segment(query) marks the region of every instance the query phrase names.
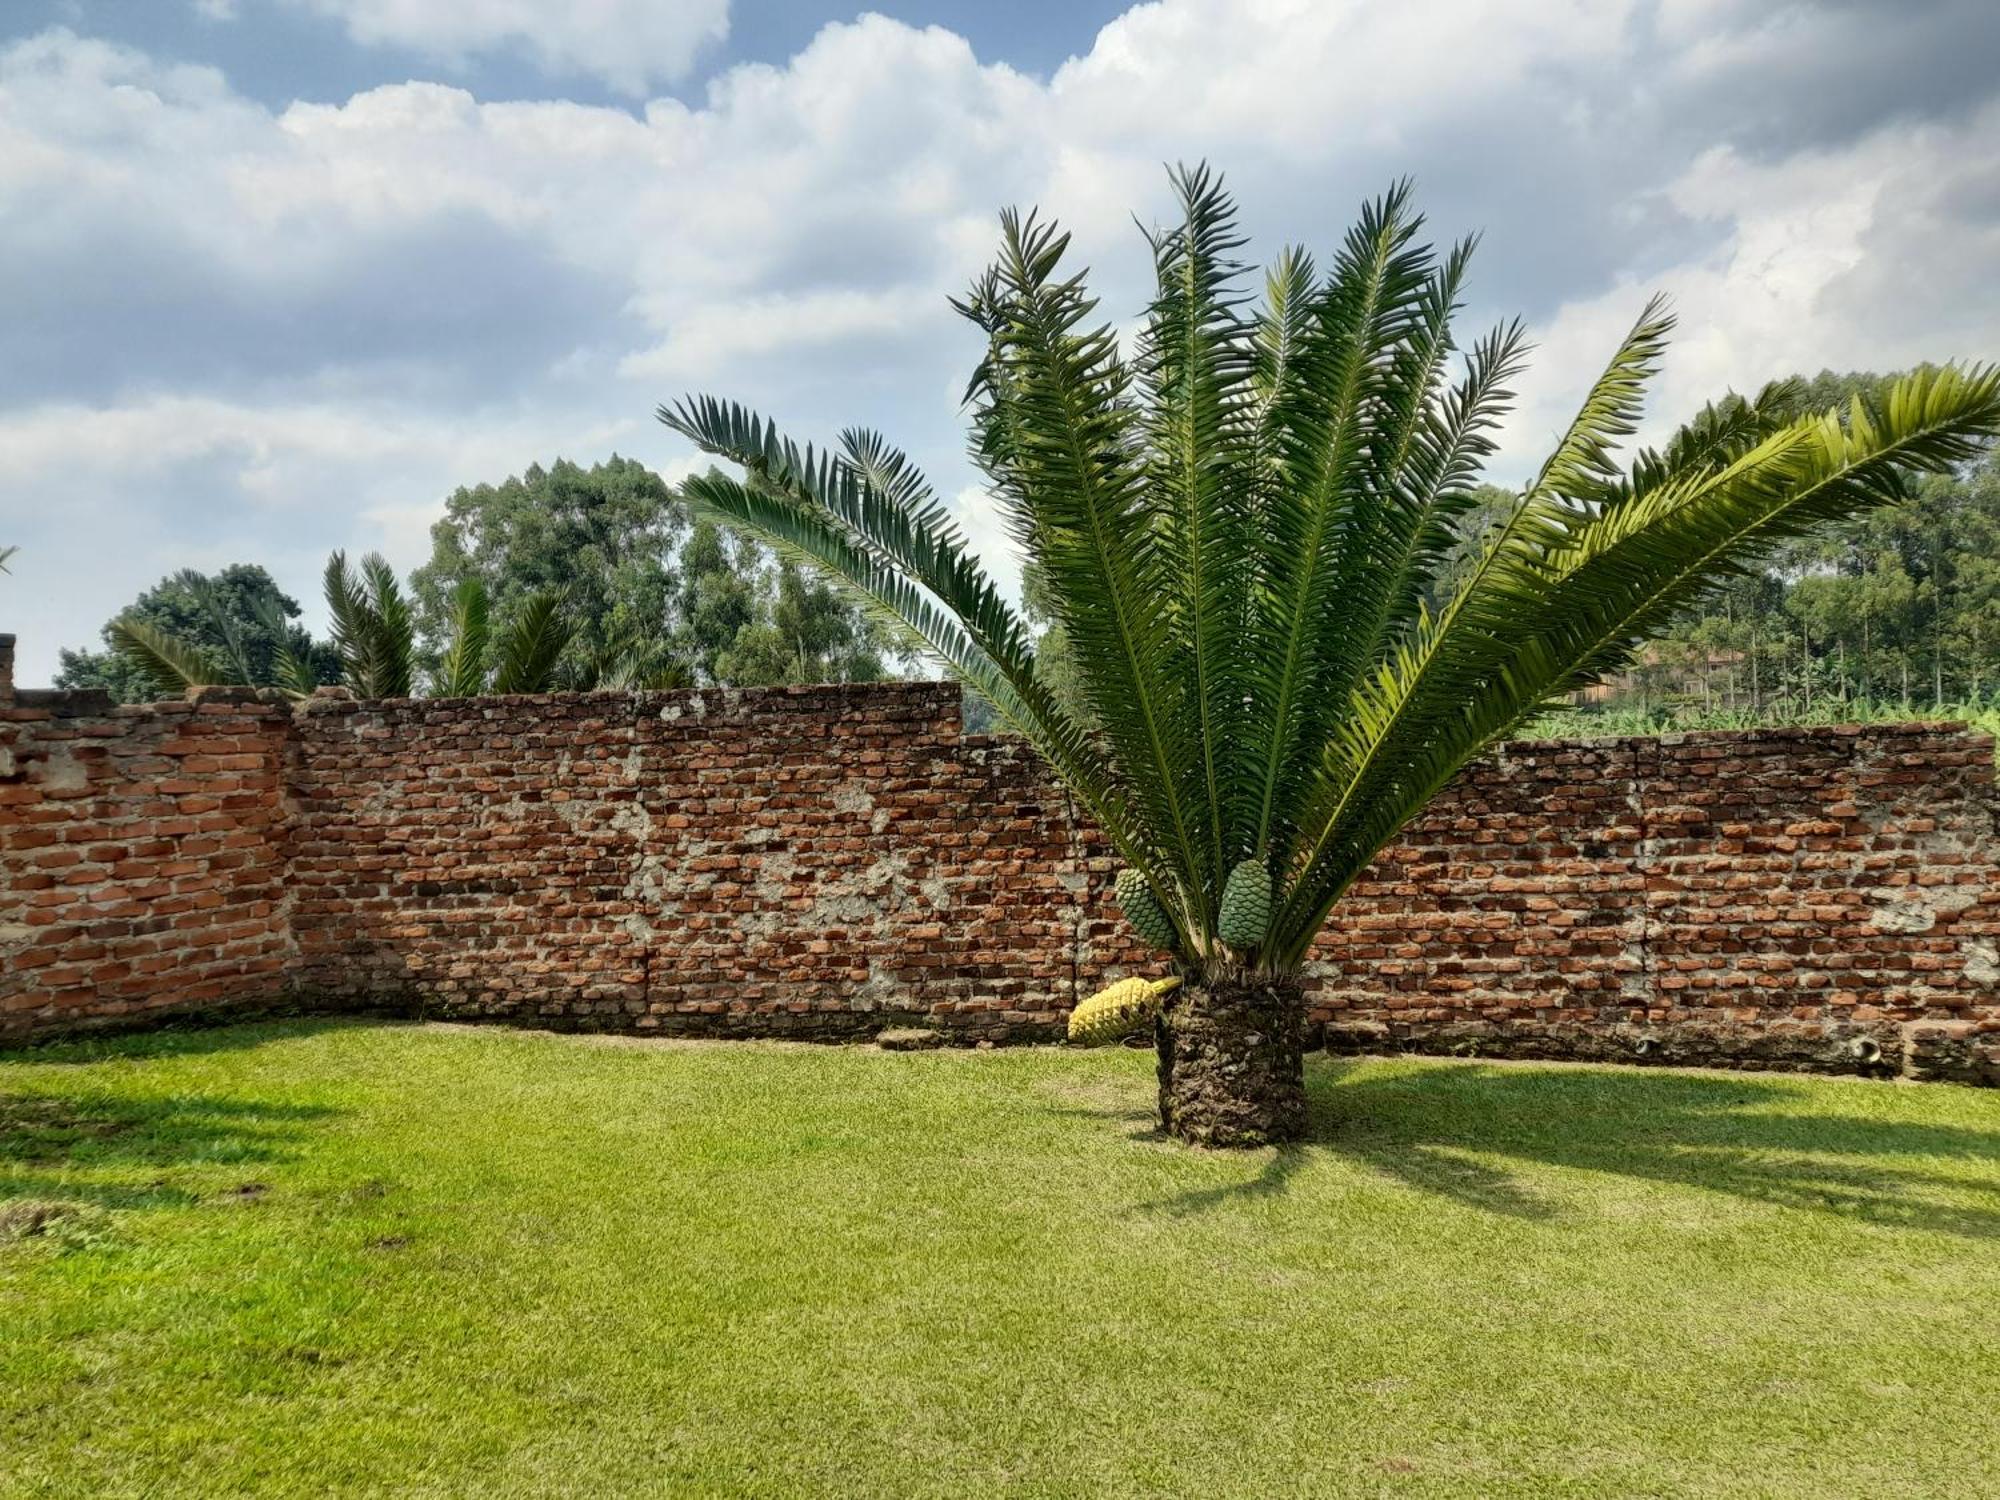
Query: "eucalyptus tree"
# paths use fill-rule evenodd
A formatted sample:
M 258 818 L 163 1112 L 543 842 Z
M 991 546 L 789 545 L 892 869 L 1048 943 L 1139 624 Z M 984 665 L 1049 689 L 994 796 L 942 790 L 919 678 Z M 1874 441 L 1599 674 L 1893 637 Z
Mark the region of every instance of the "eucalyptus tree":
M 1451 333 L 1473 247 L 1427 245 L 1406 184 L 1367 205 L 1323 271 L 1296 249 L 1278 258 L 1254 303 L 1243 292 L 1233 205 L 1206 167 L 1175 173 L 1182 222 L 1151 237 L 1158 285 L 1130 356 L 1065 261 L 1069 238 L 1033 214 L 1003 213 L 999 257 L 958 306 L 988 337 L 969 391 L 973 452 L 1064 636 L 1091 722 L 1057 700 L 1022 621 L 980 566 L 927 481 L 876 435 L 850 430 L 834 451 L 799 448 L 746 408 L 692 395 L 658 415 L 709 453 L 742 467 L 689 480 L 684 493 L 711 514 L 821 568 L 905 627 L 1041 750 L 1127 864 L 1118 886 L 1132 927 L 1172 967 L 1157 1019 L 1162 1123 L 1180 1138 L 1229 1146 L 1294 1138 L 1304 1130 L 1302 968 L 1330 913 L 1385 843 L 1480 750 L 1552 699 L 1615 671 L 1687 606 L 1819 525 L 1903 498 L 1906 473 L 1961 464 L 2000 428 L 2000 371 L 1931 367 L 1839 409 L 1809 411 L 1795 382 L 1710 405 L 1663 444 L 1618 462 L 1673 322 L 1657 301 L 1644 308 L 1549 455 L 1440 590 L 1528 345 L 1517 321 L 1457 348 Z

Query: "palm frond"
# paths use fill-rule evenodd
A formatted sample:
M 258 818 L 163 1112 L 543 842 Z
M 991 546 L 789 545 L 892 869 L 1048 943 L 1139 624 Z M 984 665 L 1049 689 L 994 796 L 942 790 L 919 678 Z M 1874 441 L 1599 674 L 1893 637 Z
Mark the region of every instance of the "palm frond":
M 106 628 L 113 650 L 142 673 L 151 687 L 163 697 L 179 697 L 194 688 L 225 683 L 230 674 L 211 654 L 143 619 L 128 615 L 112 621 Z
M 485 690 L 491 634 L 489 594 L 482 579 L 470 574 L 455 587 L 452 597 L 449 645 L 437 672 L 436 693 L 446 697 L 475 696 Z
M 332 628 L 332 640 L 341 662 L 343 683 L 361 698 L 410 697 L 417 673 L 414 614 L 391 567 L 380 554 L 370 553 L 362 559 L 358 574 L 349 568 L 344 551 L 331 553 L 323 578 L 324 593 Z
M 1241 719 L 1233 640 L 1244 630 L 1255 576 L 1255 345 L 1238 309 L 1236 283 L 1244 268 L 1231 257 L 1245 243 L 1221 180 L 1203 165 L 1172 174 L 1183 213 L 1180 227 L 1153 236 L 1157 289 L 1140 347 L 1139 372 L 1145 395 L 1143 432 L 1150 482 L 1159 499 L 1160 548 L 1175 593 L 1166 598 L 1169 641 L 1165 670 L 1187 682 L 1175 739 L 1195 747 L 1200 757 L 1199 822 L 1206 830 L 1205 858 L 1193 873 L 1203 913 L 1216 907 L 1227 871 L 1246 850 L 1235 845 L 1232 813 L 1246 795 L 1233 742 Z
M 565 611 L 566 598 L 561 590 L 540 590 L 526 597 L 513 617 L 499 633 L 495 645 L 495 668 L 491 691 L 503 695 L 544 693 L 552 689 L 562 655 L 574 633 Z
M 270 683 L 295 700 L 310 696 L 317 686 L 317 679 L 310 664 L 294 645 L 295 631 L 273 598 L 264 594 L 251 605 L 255 617 L 274 643 Z
M 1330 750 L 1327 806 L 1305 860 L 1311 870 L 1281 918 L 1288 952 L 1301 956 L 1338 895 L 1380 847 L 1472 755 L 1559 694 L 1588 684 L 1628 663 L 1634 650 L 1684 609 L 1817 526 L 1903 499 L 1907 472 L 1941 472 L 1976 455 L 2000 430 L 2000 366 L 1919 370 L 1895 384 L 1881 408 L 1796 418 L 1718 468 L 1717 414 L 1705 413 L 1668 447 L 1681 465 L 1660 467 L 1645 486 L 1613 485 L 1616 498 L 1542 548 L 1501 553 L 1414 646 L 1386 664 L 1353 698 L 1344 736 Z M 1742 442 L 1761 424 L 1734 411 L 1722 414 Z
M 1128 858 L 1138 863 L 1145 855 L 1099 748 L 1038 679 L 1026 627 L 964 545 L 963 538 L 906 462 L 869 433 L 848 434 L 846 462 L 813 457 L 780 438 L 771 423 L 738 406 L 700 397 L 659 411 L 661 420 L 706 451 L 742 464 L 755 482 L 753 487 L 712 472 L 687 481 L 683 492 L 691 504 L 831 576 L 887 624 L 908 634 L 990 703 L 1006 724 L 1033 740 L 1062 772 Z
M 195 603 L 211 632 L 222 642 L 221 657 L 233 682 L 244 684 L 252 683 L 257 676 L 239 620 L 224 604 L 214 580 L 196 570 L 184 569 L 175 575 L 174 581 Z
M 1367 491 L 1361 474 L 1377 436 L 1381 404 L 1398 350 L 1416 331 L 1436 264 L 1429 248 L 1414 242 L 1423 220 L 1410 210 L 1411 187 L 1404 181 L 1364 208 L 1314 301 L 1312 320 L 1293 366 L 1296 376 L 1273 406 L 1281 478 L 1265 511 L 1264 580 L 1249 634 L 1255 644 L 1248 661 L 1249 736 L 1257 788 L 1252 850 L 1261 856 L 1289 840 L 1301 776 L 1336 705 L 1315 689 L 1330 628 L 1342 605 L 1343 539 L 1367 518 Z
M 991 468 L 1015 538 L 1039 560 L 1053 615 L 1061 621 L 1110 749 L 1132 795 L 1147 806 L 1147 823 L 1172 851 L 1176 878 L 1157 893 L 1187 939 L 1201 941 L 1215 897 L 1202 880 L 1206 843 L 1194 809 L 1200 797 L 1196 748 L 1186 737 L 1188 685 L 1166 667 L 1173 646 L 1168 616 L 1156 603 L 1179 592 L 1162 550 L 1158 506 L 1139 457 L 1131 378 L 1110 325 L 1089 323 L 1097 305 L 1084 293 L 1081 276 L 1060 274 L 1069 238 L 1035 216 L 1002 215 L 1002 252 L 995 269 L 1002 311 L 988 357 L 994 375 L 979 400 L 1005 412 L 996 429 L 1007 435 Z
M 370 553 L 363 559 L 361 568 L 368 620 L 365 672 L 369 697 L 399 698 L 410 696 L 414 688 L 416 645 L 413 613 L 391 566 L 380 554 Z
M 370 625 L 370 609 L 362 588 L 349 569 L 345 552 L 337 549 L 330 555 L 323 574 L 323 594 L 331 625 L 331 640 L 340 662 L 343 685 L 363 696 L 373 696 L 365 691 L 364 681 L 368 668 Z

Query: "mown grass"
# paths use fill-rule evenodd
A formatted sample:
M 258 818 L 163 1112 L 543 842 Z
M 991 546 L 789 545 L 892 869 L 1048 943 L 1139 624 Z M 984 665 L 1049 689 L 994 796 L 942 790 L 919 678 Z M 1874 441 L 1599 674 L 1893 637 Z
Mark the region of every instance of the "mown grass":
M 883 1053 L 754 1045 L 645 1045 L 433 1026 L 289 1023 L 47 1049 L 0 1060 L 0 1207 L 16 1228 L 0 1249 L 0 1495 L 1391 1495 L 2000 1495 L 2000 1096 L 1829 1080 L 1410 1061 L 1312 1062 L 1316 1141 L 1291 1151 L 1203 1155 L 1151 1133 L 1149 1059 L 1131 1052 Z

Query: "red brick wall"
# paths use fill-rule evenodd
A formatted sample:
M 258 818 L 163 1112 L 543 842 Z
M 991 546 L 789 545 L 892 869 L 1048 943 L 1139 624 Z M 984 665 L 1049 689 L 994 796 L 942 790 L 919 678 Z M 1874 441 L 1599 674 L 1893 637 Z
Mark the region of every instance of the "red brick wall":
M 1055 1033 L 1065 1008 L 1133 955 L 1106 900 L 1112 863 L 1032 757 L 1012 741 L 961 734 L 955 689 L 903 686 L 375 703 L 320 697 L 297 713 L 230 702 L 94 715 L 15 709 L 8 732 L 94 769 L 87 801 L 16 771 L 0 839 L 7 902 L 54 910 L 38 849 L 115 849 L 151 819 L 169 820 L 177 839 L 236 838 L 236 844 L 173 846 L 173 870 L 95 863 L 79 885 L 123 914 L 37 918 L 36 972 L 10 968 L 0 1013 L 50 1031 L 87 1016 L 285 992 L 331 1006 L 420 1004 L 430 1013 L 665 1032 L 837 1036 L 915 1022 L 994 1041 Z M 1978 1077 L 2000 1039 L 2000 897 L 1991 742 L 1959 730 L 1907 726 L 1510 746 L 1463 777 L 1349 895 L 1315 958 L 1315 1015 L 1331 1045 L 1824 1067 Z M 207 879 L 215 930 L 160 928 L 155 896 L 110 895 L 127 876 L 142 889 Z M 148 975 L 97 946 L 122 922 L 137 961 L 185 957 Z M 233 748 L 203 755 L 203 734 Z
M 956 690 L 917 685 L 356 704 L 318 699 L 301 716 L 292 878 L 299 984 L 322 997 L 381 1001 L 419 993 L 435 1011 L 658 1030 L 860 1032 L 920 1013 L 986 1033 L 1057 1022 L 1072 993 L 1080 912 L 1065 800 L 1016 744 L 960 737 Z
M 291 947 L 284 904 L 282 766 L 291 727 L 286 711 L 241 692 L 211 689 L 194 702 L 116 709 L 99 693 L 0 694 L 0 1043 L 85 1025 L 264 999 L 278 989 Z
M 1977 1073 L 1995 1060 L 1971 1055 L 1975 1036 L 2000 1046 L 2000 852 L 1991 739 L 1942 725 L 1726 732 L 1507 747 L 1472 768 L 1390 848 L 1338 911 L 1319 950 L 1318 1014 L 1333 1045 L 1806 1065 L 1856 1070 Z

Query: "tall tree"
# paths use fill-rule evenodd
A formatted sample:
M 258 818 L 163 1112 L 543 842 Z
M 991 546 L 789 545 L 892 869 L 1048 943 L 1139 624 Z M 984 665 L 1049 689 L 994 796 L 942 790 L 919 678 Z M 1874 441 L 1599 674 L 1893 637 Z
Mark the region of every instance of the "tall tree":
M 262 566 L 236 563 L 209 575 L 183 570 L 147 590 L 103 628 L 104 651 L 61 650 L 56 682 L 60 688 L 106 688 L 118 702 L 145 702 L 173 689 L 120 645 L 120 627 L 133 624 L 179 641 L 209 663 L 211 681 L 230 680 L 278 686 L 288 656 L 302 663 L 308 686 L 339 680 L 339 656 L 330 643 L 317 642 L 296 622 L 301 612 L 297 601 L 282 591 Z
M 587 469 L 562 458 L 501 482 L 460 488 L 446 500 L 446 513 L 432 528 L 432 557 L 410 577 L 416 624 L 425 657 L 435 664 L 449 647 L 456 589 L 469 577 L 481 580 L 495 627 L 505 628 L 538 595 L 560 593 L 571 628 L 562 659 L 563 675 L 575 680 L 592 677 L 590 663 L 613 659 L 632 639 L 658 639 L 672 630 L 671 603 L 676 584 L 673 551 L 687 529 L 686 513 L 664 481 L 640 462 L 615 456 Z
M 563 459 L 495 485 L 461 488 L 447 500 L 446 515 L 432 528 L 433 556 L 411 578 L 417 624 L 433 677 L 442 675 L 467 580 L 479 581 L 494 630 L 510 630 L 533 602 L 560 595 L 566 634 L 552 680 L 571 688 L 668 686 L 699 681 L 734 685 L 879 679 L 893 650 L 892 638 L 849 598 L 785 564 L 775 564 L 761 546 L 711 523 L 691 527 L 681 501 L 659 476 L 633 460 L 616 457 L 586 469 Z
M 890 644 L 888 636 L 844 594 L 829 586 L 821 577 L 786 559 L 758 574 L 759 616 L 738 630 L 733 643 L 717 658 L 718 678 L 743 686 L 806 682 L 871 682 L 887 676 L 885 654 Z
M 1182 1139 L 1230 1146 L 1284 1140 L 1304 1132 L 1302 964 L 1329 914 L 1379 850 L 1471 757 L 1550 701 L 1617 671 L 1692 604 L 1832 521 L 1907 498 L 1906 474 L 1962 465 L 2000 430 L 2000 369 L 1918 371 L 1869 402 L 1814 414 L 1796 383 L 1708 407 L 1665 445 L 1617 463 L 1672 325 L 1657 303 L 1643 311 L 1552 452 L 1449 591 L 1437 590 L 1526 347 L 1516 324 L 1473 341 L 1454 379 L 1452 329 L 1471 246 L 1429 247 L 1404 185 L 1367 206 L 1322 275 L 1291 254 L 1267 277 L 1263 306 L 1246 316 L 1233 206 L 1205 167 L 1176 173 L 1183 222 L 1153 238 L 1158 287 L 1131 361 L 1065 261 L 1067 238 L 1033 215 L 1003 214 L 1001 256 L 960 305 L 989 338 L 972 390 L 974 449 L 1067 634 L 1096 730 L 1062 707 L 1041 674 L 1028 627 L 980 568 L 932 488 L 877 437 L 850 433 L 833 453 L 798 448 L 746 409 L 699 396 L 660 411 L 663 421 L 745 472 L 689 480 L 689 499 L 803 559 L 894 614 L 1039 748 L 1127 863 L 1118 885 L 1133 931 L 1170 964 L 1157 1025 L 1162 1123 Z

